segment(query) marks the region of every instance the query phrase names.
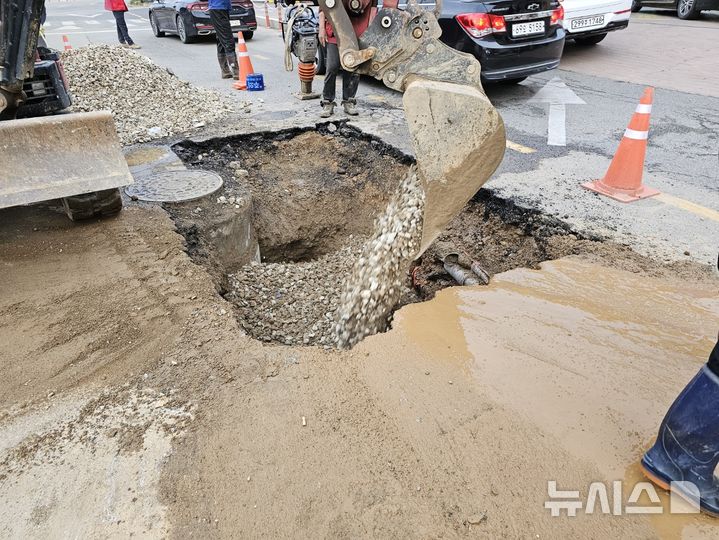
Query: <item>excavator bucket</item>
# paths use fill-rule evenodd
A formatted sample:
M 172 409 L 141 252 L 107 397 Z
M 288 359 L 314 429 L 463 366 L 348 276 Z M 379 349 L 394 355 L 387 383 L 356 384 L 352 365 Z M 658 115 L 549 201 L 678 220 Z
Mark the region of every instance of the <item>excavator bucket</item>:
M 478 87 L 415 78 L 407 87 L 403 97 L 404 109 L 414 147 L 418 173 L 425 192 L 425 209 L 420 250 L 418 255 L 423 253 L 488 179 L 498 166 L 504 155 L 506 144 L 504 125 L 501 118 L 484 93 Z
M 0 208 L 26 204 L 115 188 L 133 183 L 132 178 L 123 156 L 112 116 L 109 112 L 93 112 L 60 115 L 0 122 Z
M 386 0 L 367 28 L 358 39 L 347 9 L 361 9 L 369 0 L 358 0 L 346 8 L 344 2 L 333 0 L 319 0 L 322 11 L 331 22 L 338 42 L 341 63 L 344 69 L 372 76 L 383 81 L 386 86 L 404 93 L 403 104 L 414 148 L 418 174 L 424 188 L 425 198 L 421 245 L 415 256 L 420 256 L 495 171 L 504 156 L 506 141 L 503 121 L 483 91 L 480 78 L 481 66 L 475 57 L 451 48 L 439 40 L 442 32 L 436 17 L 441 11 L 441 0 L 435 0 L 434 14 L 424 9 L 414 0 L 410 0 L 403 9 L 397 9 L 399 0 Z

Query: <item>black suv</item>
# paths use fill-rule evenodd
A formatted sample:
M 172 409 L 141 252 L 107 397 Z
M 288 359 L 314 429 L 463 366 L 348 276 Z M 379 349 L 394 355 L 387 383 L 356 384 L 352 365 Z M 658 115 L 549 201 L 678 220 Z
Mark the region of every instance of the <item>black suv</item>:
M 530 75 L 556 68 L 559 64 L 565 40 L 565 32 L 562 26 L 564 12 L 560 2 L 553 0 L 443 0 L 439 23 L 442 29 L 441 41 L 458 50 L 472 54 L 479 59 L 482 69 L 482 80 L 489 81 L 520 82 Z

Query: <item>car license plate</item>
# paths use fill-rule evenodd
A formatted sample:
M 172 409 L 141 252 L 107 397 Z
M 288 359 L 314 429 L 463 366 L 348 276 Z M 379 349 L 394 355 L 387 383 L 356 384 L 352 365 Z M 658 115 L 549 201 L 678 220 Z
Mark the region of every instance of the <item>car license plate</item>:
M 539 21 L 535 21 L 523 23 L 517 23 L 512 26 L 512 36 L 515 37 L 525 36 L 534 34 L 545 33 L 545 22 L 542 20 Z
M 240 20 L 231 20 L 230 23 L 231 27 L 238 27 L 242 25 L 242 21 Z
M 589 27 L 600 26 L 604 24 L 604 15 L 599 16 L 595 16 L 572 19 L 570 25 L 570 30 L 575 30 L 587 28 Z

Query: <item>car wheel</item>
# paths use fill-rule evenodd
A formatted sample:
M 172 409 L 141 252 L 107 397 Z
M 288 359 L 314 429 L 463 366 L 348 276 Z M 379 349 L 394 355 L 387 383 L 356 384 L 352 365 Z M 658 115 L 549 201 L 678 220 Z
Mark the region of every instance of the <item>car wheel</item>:
M 165 32 L 161 31 L 155 15 L 154 13 L 151 13 L 149 19 L 150 17 L 150 22 L 153 33 L 156 37 L 163 37 L 165 36 Z
M 326 51 L 324 46 L 319 45 L 317 50 L 316 65 L 316 75 L 326 75 Z
M 642 8 L 642 6 L 641 1 L 637 0 L 633 0 L 632 2 L 631 11 L 634 12 L 639 12 Z
M 578 44 L 588 46 L 595 45 L 602 41 L 606 37 L 606 33 L 601 34 L 583 38 L 575 38 L 575 40 Z
M 700 12 L 697 8 L 697 4 L 696 0 L 678 0 L 677 5 L 677 13 L 679 18 L 685 20 L 689 20 L 698 18 L 700 16 Z
M 189 44 L 187 43 L 192 43 L 193 40 L 194 39 L 187 35 L 187 30 L 185 24 L 184 18 L 181 16 L 177 16 L 177 25 L 178 35 L 182 43 Z
M 254 34 L 254 31 L 243 31 L 242 33 L 245 41 L 248 41 L 252 39 Z

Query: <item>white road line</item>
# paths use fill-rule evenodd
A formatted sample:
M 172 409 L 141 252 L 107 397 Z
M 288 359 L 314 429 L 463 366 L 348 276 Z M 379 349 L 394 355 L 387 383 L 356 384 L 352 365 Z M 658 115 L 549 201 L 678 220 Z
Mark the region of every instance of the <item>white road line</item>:
M 549 107 L 548 128 L 548 135 L 547 144 L 555 146 L 566 146 L 566 106 L 563 104 L 558 104 L 550 103 Z
M 72 33 L 73 35 L 88 34 L 92 34 L 111 33 L 116 34 L 116 29 L 109 30 L 84 31 L 73 31 Z M 134 32 L 149 32 L 152 30 L 149 28 L 139 28 L 132 31 Z M 51 33 L 47 33 L 44 35 L 49 36 L 59 35 L 67 34 L 64 32 L 53 32 Z
M 85 24 L 92 25 L 100 25 L 101 23 L 100 21 L 94 20 L 89 20 L 85 21 Z

